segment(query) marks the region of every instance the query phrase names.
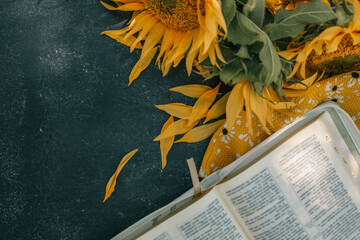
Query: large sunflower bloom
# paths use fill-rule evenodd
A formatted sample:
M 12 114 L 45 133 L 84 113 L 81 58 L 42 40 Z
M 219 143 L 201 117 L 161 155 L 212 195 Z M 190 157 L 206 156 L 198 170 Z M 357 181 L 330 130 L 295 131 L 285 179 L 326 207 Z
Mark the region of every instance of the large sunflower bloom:
M 190 75 L 194 61 L 202 62 L 208 57 L 213 65 L 217 65 L 217 58 L 221 61 L 225 62 L 220 50 L 218 43 L 218 35 L 225 36 L 227 32 L 226 25 L 220 6 L 217 0 L 184 0 L 180 1 L 138 0 L 112 0 L 117 4 L 117 8 L 102 2 L 103 5 L 110 10 L 130 11 L 134 11 L 133 17 L 126 28 L 119 30 L 106 31 L 102 33 L 130 47 L 130 52 L 137 48 L 142 48 L 142 52 L 140 58 L 134 67 L 129 77 L 129 86 L 149 64 L 157 52 L 159 52 L 156 61 L 163 74 L 167 74 L 171 66 L 176 67 L 182 59 L 186 57 L 186 66 L 188 74 Z
M 349 23 L 347 27 L 333 26 L 326 29 L 313 40 L 298 48 L 278 52 L 281 56 L 288 60 L 295 58 L 296 62 L 292 72 L 289 77 L 291 77 L 298 72 L 302 78 L 306 78 L 306 67 L 308 66 L 313 69 L 331 74 L 337 74 L 352 71 L 358 69 L 360 66 L 360 5 L 358 1 L 354 0 L 352 3 L 354 7 L 354 12 L 353 21 Z

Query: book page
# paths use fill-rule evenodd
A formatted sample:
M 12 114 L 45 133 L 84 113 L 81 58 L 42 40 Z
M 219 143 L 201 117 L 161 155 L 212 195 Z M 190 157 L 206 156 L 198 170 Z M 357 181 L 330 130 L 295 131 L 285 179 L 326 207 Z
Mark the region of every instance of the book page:
M 199 200 L 173 216 L 162 223 L 139 238 L 139 240 L 211 240 L 215 239 L 228 240 L 244 240 L 248 239 L 243 231 L 240 227 L 231 213 L 224 204 L 222 199 L 218 195 L 216 191 L 211 191 Z
M 335 240 L 344 239 L 355 239 L 360 237 L 360 199 L 359 186 L 354 184 L 353 177 L 344 166 L 344 155 L 348 161 L 355 161 L 342 140 L 340 133 L 336 132 L 336 127 L 329 114 L 325 113 L 317 120 L 281 144 L 273 151 L 248 169 L 229 181 L 216 187 L 232 210 L 237 213 L 237 218 L 247 233 L 253 239 L 331 239 Z

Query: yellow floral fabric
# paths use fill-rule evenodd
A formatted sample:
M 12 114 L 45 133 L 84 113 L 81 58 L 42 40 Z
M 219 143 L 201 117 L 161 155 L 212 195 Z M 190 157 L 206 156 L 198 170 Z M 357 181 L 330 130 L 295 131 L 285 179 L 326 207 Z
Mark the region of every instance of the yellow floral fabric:
M 268 126 L 271 131 L 274 132 L 289 124 L 318 105 L 326 101 L 333 101 L 337 103 L 351 116 L 358 128 L 360 127 L 360 71 L 343 74 L 332 77 L 314 84 L 310 87 L 303 96 L 289 99 L 297 104 L 293 110 L 291 115 L 285 115 L 275 111 L 273 117 L 274 126 Z M 260 122 L 253 114 L 252 119 L 252 123 L 254 134 L 250 135 L 246 118 L 246 109 L 237 117 L 235 126 L 231 129 L 227 129 L 226 123 L 220 128 L 215 133 L 211 139 L 203 159 L 199 174 L 202 177 L 206 177 L 215 171 L 224 167 L 232 162 L 247 152 L 269 136 L 265 131 Z

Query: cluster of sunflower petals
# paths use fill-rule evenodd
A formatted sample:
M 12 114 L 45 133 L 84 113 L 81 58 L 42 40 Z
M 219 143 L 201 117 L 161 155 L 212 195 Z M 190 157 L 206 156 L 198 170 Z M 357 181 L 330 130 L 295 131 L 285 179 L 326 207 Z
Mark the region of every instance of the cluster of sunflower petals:
M 253 113 L 258 117 L 267 134 L 271 134 L 270 130 L 266 127 L 268 122 L 272 126 L 273 116 L 273 111 L 275 110 L 288 115 L 292 114 L 289 110 L 296 106 L 294 102 L 281 102 L 275 91 L 270 87 L 265 89 L 264 98 L 252 93 L 252 84 L 244 79 L 237 83 L 231 91 L 227 93 L 214 103 L 219 91 L 220 84 L 214 88 L 204 85 L 193 84 L 176 87 L 169 90 L 180 93 L 188 97 L 198 98 L 194 106 L 189 106 L 182 103 L 172 103 L 164 105 L 156 105 L 157 108 L 164 111 L 170 115 L 169 119 L 165 123 L 162 128 L 160 135 L 155 138 L 154 141 L 160 141 L 160 147 L 162 162 L 162 169 L 167 165 L 167 155 L 174 143 L 183 142 L 192 143 L 201 141 L 209 137 L 226 123 L 227 129 L 232 129 L 238 115 L 247 108 L 246 113 L 249 133 L 253 135 L 252 126 L 252 121 Z M 284 92 L 291 97 L 300 96 L 306 93 L 307 87 L 311 85 L 317 78 L 317 74 L 315 74 L 304 81 L 303 84 L 298 83 L 284 86 Z M 226 119 L 222 119 L 206 124 L 208 122 L 212 120 L 217 119 L 226 114 Z M 204 119 L 203 125 L 195 127 L 203 117 Z M 175 141 L 175 136 L 184 134 L 179 140 Z M 180 119 L 174 122 L 174 117 Z
M 180 103 L 172 103 L 164 105 L 156 105 L 156 107 L 172 116 L 170 117 L 163 126 L 160 135 L 155 138 L 154 141 L 160 141 L 160 146 L 162 162 L 162 167 L 164 168 L 167 162 L 166 158 L 169 151 L 174 143 L 183 142 L 191 143 L 203 140 L 211 136 L 226 120 L 220 120 L 205 125 L 205 123 L 213 119 L 217 118 L 225 113 L 225 101 L 228 95 L 223 96 L 222 98 L 211 107 L 214 102 L 217 95 L 218 95 L 220 84 L 214 88 L 204 85 L 193 84 L 191 85 L 186 85 L 170 89 L 171 91 L 178 92 L 186 96 L 193 98 L 198 98 L 193 107 Z M 203 125 L 195 127 L 199 122 L 205 116 L 204 124 Z M 184 134 L 181 138 L 176 141 L 174 136 Z M 178 118 L 180 120 L 174 121 L 174 117 Z

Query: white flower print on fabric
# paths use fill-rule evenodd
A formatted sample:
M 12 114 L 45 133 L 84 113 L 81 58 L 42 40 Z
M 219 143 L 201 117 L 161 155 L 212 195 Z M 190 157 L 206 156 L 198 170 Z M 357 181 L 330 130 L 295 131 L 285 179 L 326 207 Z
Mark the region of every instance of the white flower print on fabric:
M 351 73 L 351 75 L 344 76 L 345 79 L 345 77 L 350 78 L 348 81 L 347 87 L 349 88 L 354 86 L 355 84 L 359 84 L 360 86 L 360 78 L 359 73 L 355 72 Z
M 344 103 L 344 99 L 343 101 L 344 96 L 337 95 L 333 97 L 335 98 L 333 100 L 338 103 Z
M 200 166 L 199 175 L 204 178 L 208 176 L 206 175 L 205 174 L 205 169 L 201 169 L 203 168 L 201 167 Z
M 221 141 L 226 144 L 227 144 L 234 138 L 235 132 L 235 127 L 231 127 L 233 128 L 230 130 L 227 129 L 227 123 L 224 124 L 224 129 L 222 131 L 219 135 L 220 138 L 221 136 Z
M 334 98 L 333 95 L 336 94 L 341 94 L 342 90 L 344 90 L 344 83 L 337 84 L 337 78 L 335 78 L 334 81 L 334 83 L 330 82 L 327 82 L 325 86 L 325 90 L 326 92 L 325 94 L 327 98 Z
M 238 137 L 239 139 L 245 141 L 243 142 L 248 142 L 251 147 L 255 146 L 253 145 L 255 144 L 251 141 L 251 137 L 250 134 L 240 134 Z
M 298 116 L 294 118 L 292 116 L 288 119 L 285 119 L 285 124 L 281 127 L 284 127 L 290 124 L 295 121 L 295 120 L 299 118 Z
M 308 102 L 308 103 L 313 105 L 316 106 L 318 105 L 318 100 L 317 100 L 310 98 Z

